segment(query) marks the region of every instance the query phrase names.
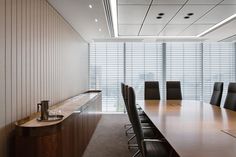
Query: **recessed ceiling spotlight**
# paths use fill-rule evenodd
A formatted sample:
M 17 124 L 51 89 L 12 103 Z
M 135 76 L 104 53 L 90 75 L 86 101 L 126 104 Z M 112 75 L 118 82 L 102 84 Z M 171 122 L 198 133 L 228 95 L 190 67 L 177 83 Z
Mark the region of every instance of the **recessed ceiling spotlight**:
M 190 16 L 194 15 L 194 13 L 189 13 L 186 15 Z
M 183 17 L 186 19 L 187 19 L 191 18 L 188 16 Z
M 95 22 L 98 22 L 98 19 L 95 18 Z
M 159 19 L 163 18 L 160 16 L 155 17 L 158 19 Z
M 90 3 L 89 8 L 92 8 L 92 5 Z
M 103 29 L 99 28 L 99 32 L 103 31 L 101 30 Z
M 157 15 L 162 16 L 164 15 L 164 13 L 160 13 Z

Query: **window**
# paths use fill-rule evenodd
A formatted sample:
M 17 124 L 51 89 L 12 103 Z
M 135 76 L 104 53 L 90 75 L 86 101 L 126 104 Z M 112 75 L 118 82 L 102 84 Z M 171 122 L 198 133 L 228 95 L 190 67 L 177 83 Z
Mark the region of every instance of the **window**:
M 149 43 L 133 42 L 131 43 L 126 43 L 126 53 L 125 51 L 126 57 L 126 75 L 125 80 L 126 78 L 126 83 L 131 86 L 134 87 L 136 94 L 137 99 L 143 99 L 144 97 L 144 81 L 159 81 L 160 90 L 162 90 L 162 68 L 162 44 L 160 43 Z
M 210 99 L 212 94 L 214 82 L 224 82 L 224 88 L 222 100 L 222 104 L 223 104 L 227 93 L 228 83 L 230 82 L 234 82 L 235 80 L 235 48 L 233 43 L 205 43 L 203 48 L 204 52 L 203 63 L 203 80 L 204 86 L 203 91 L 204 95 L 203 100 L 206 102 L 210 102 Z
M 129 42 L 125 43 L 119 42 L 99 42 L 90 44 L 89 65 L 89 79 L 90 89 L 99 89 L 103 91 L 103 112 L 124 112 L 124 106 L 121 94 L 120 83 L 124 82 L 131 86 L 135 89 L 137 99 L 144 99 L 144 81 L 159 81 L 161 98 L 162 100 L 166 89 L 164 87 L 166 81 L 172 80 L 181 81 L 181 86 L 183 99 L 188 100 L 204 100 L 204 102 L 209 102 L 212 94 L 213 86 L 214 82 L 219 81 L 224 82 L 224 93 L 222 103 L 223 103 L 226 95 L 229 82 L 235 82 L 236 68 L 235 62 L 236 58 L 235 53 L 235 43 L 224 43 L 220 42 L 214 43 L 184 42 L 185 43 L 177 42 L 158 43 L 156 42 L 149 43 L 141 42 Z
M 189 42 L 187 43 L 167 43 L 166 46 L 166 80 L 169 81 L 181 81 L 181 87 L 183 98 L 183 99 L 192 100 L 201 100 L 201 81 L 202 76 L 201 71 L 202 67 L 201 56 L 201 47 L 200 43 L 193 43 Z
M 120 83 L 125 81 L 124 80 L 124 68 L 123 43 L 117 43 L 113 42 L 109 43 L 104 43 L 100 42 L 102 43 L 94 43 L 90 44 L 90 55 L 89 59 L 90 65 L 89 64 L 90 82 L 90 89 L 97 89 L 102 90 L 103 98 L 103 106 L 102 111 L 107 112 L 119 112 L 124 110 L 124 107 L 121 95 L 120 88 Z

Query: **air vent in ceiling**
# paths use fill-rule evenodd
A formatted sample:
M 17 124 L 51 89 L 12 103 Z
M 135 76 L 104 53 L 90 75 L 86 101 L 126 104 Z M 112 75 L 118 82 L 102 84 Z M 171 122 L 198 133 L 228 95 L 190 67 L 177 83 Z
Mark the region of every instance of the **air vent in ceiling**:
M 110 0 L 103 0 L 103 3 L 106 15 L 107 23 L 111 37 L 112 37 L 116 36 L 114 34 L 114 28 L 112 19 L 112 15 L 110 3 Z

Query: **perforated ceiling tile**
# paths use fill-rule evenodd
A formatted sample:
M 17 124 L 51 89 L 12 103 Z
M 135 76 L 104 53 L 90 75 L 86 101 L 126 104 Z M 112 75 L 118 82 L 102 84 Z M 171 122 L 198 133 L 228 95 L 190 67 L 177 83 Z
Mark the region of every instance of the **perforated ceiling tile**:
M 118 4 L 150 4 L 151 0 L 117 0 L 118 2 Z
M 148 8 L 148 6 L 142 5 L 119 5 L 118 8 L 118 24 L 140 24 L 142 23 Z
M 198 24 L 214 24 L 218 23 L 227 18 L 231 16 L 236 13 L 236 5 L 219 5 L 216 7 L 203 17 L 196 22 Z
M 184 36 L 193 36 L 191 35 L 195 36 L 199 34 L 213 26 L 214 25 L 202 25 L 194 24 L 196 25 L 192 25 L 186 29 L 182 32 L 177 35 Z
M 141 25 L 119 25 L 119 35 L 125 35 L 129 36 L 138 35 L 139 30 Z
M 143 26 L 141 30 L 140 35 L 148 36 L 152 36 L 156 35 L 163 29 L 164 25 L 150 25 L 147 24 L 143 25 Z
M 192 23 L 208 12 L 208 11 L 214 7 L 214 5 L 185 5 L 178 13 L 170 22 L 170 24 L 190 24 Z M 187 14 L 192 13 L 194 14 L 190 16 Z M 187 17 L 185 16 L 190 17 L 187 19 L 183 17 Z
M 149 11 L 149 13 L 148 13 L 144 23 L 147 24 L 165 24 L 170 21 L 170 20 L 177 12 L 181 7 L 183 5 L 152 5 Z M 164 13 L 164 14 L 161 19 L 157 19 L 156 17 L 157 17 L 159 13 Z

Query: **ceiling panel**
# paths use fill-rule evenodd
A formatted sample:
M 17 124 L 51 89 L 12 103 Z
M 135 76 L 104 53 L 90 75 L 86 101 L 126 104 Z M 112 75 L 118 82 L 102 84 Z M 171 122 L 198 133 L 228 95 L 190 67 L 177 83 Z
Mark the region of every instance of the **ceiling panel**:
M 124 36 L 124 35 L 127 36 L 137 36 L 141 25 L 119 25 L 119 35 Z
M 225 0 L 220 4 L 236 4 L 236 0 Z
M 215 6 L 213 5 L 185 5 L 180 11 L 170 22 L 170 24 L 190 24 L 197 20 L 198 19 L 208 11 Z M 187 19 L 183 18 L 186 16 L 187 16 L 188 13 L 194 13 L 194 15 L 188 17 L 191 17 Z
M 140 35 L 149 36 L 156 36 L 164 27 L 164 25 L 143 25 L 142 29 L 140 33 Z
M 149 5 L 151 1 L 152 0 L 118 0 L 118 4 L 148 4 Z
M 213 26 L 214 25 L 199 25 L 195 24 L 197 25 L 192 25 L 179 34 L 177 35 L 184 36 L 195 36 L 203 32 Z
M 153 0 L 153 4 L 184 4 L 186 1 L 187 0 Z
M 223 0 L 190 0 L 186 3 L 189 4 L 204 4 L 202 5 L 207 4 L 217 4 Z
M 217 41 L 227 38 L 236 34 L 236 20 L 234 20 L 226 24 L 212 32 L 204 36 L 203 37 L 208 39 L 212 41 Z
M 169 24 L 169 26 L 168 24 L 162 32 L 161 31 L 159 35 L 162 36 L 176 36 L 184 30 L 188 25 L 174 25 L 176 24 L 172 25 Z
M 199 24 L 215 24 L 227 18 L 236 13 L 236 5 L 218 5 L 217 7 L 212 10 L 207 14 L 195 23 Z
M 176 13 L 181 7 L 183 5 L 152 5 L 150 9 L 148 14 L 144 23 L 147 24 L 165 24 L 170 21 L 170 20 Z M 164 13 L 164 16 L 163 14 L 162 19 L 158 19 L 155 17 L 157 17 L 159 13 Z
M 89 42 L 96 38 L 105 38 L 110 37 L 109 30 L 107 23 L 106 16 L 104 10 L 104 6 L 102 1 L 98 1 L 78 0 L 48 0 L 49 3 L 61 14 L 84 39 Z M 89 5 L 91 5 L 94 7 L 90 8 L 89 9 Z M 98 19 L 98 22 L 95 22 L 95 18 Z M 101 31 L 98 30 L 101 29 Z
M 119 5 L 118 8 L 118 24 L 142 24 L 144 18 L 147 11 L 148 7 L 147 5 Z

